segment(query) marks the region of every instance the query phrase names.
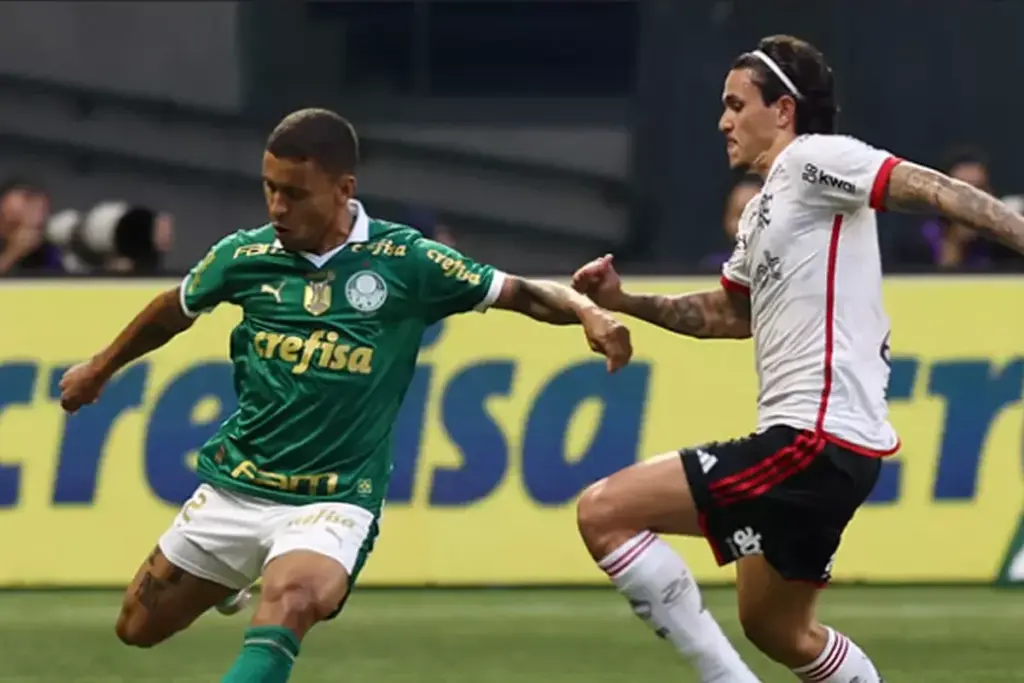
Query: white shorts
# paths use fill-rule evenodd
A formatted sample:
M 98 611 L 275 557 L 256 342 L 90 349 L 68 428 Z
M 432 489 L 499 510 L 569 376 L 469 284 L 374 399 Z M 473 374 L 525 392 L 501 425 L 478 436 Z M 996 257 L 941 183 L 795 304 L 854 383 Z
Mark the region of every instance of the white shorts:
M 160 538 L 159 547 L 170 562 L 193 575 L 235 589 L 245 588 L 259 578 L 265 565 L 274 558 L 295 550 L 312 551 L 334 559 L 342 565 L 351 576 L 361 565 L 368 551 L 367 542 L 375 526 L 375 516 L 365 509 L 345 503 L 327 502 L 298 506 L 281 504 L 201 484 L 184 505 L 171 526 Z

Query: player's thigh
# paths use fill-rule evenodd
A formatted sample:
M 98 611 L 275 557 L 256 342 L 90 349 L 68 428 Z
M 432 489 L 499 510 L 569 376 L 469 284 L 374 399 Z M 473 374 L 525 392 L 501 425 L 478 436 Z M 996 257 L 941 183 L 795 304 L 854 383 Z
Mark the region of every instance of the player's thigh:
M 122 608 L 115 627 L 118 637 L 125 643 L 142 647 L 155 645 L 188 626 L 207 610 L 234 593 L 233 589 L 194 575 L 175 565 L 156 547 L 139 568 L 125 593 Z
M 679 453 L 669 452 L 627 467 L 591 485 L 584 492 L 577 503 L 577 517 L 579 529 L 591 553 L 596 557 L 603 556 L 635 534 L 645 530 L 682 535 L 700 535 L 697 512 Z
M 739 617 L 749 638 L 764 651 L 781 662 L 787 654 L 809 651 L 807 640 L 812 639 L 817 628 L 815 609 L 819 592 L 830 580 L 833 562 L 846 526 L 877 480 L 880 464 L 877 460 L 858 455 L 818 440 L 810 440 L 808 453 L 814 456 L 810 464 L 793 474 L 793 468 L 788 469 L 790 476 L 780 479 L 761 495 L 733 505 L 731 523 L 724 525 L 717 518 L 711 526 L 713 540 L 737 562 L 737 581 Z
M 200 486 L 182 507 L 172 524 L 161 537 L 157 548 L 139 570 L 127 592 L 117 628 L 118 635 L 126 642 L 144 646 L 157 643 L 189 625 L 202 613 L 258 578 L 266 553 L 260 534 L 268 503 L 236 495 L 204 484 Z
M 304 506 L 279 509 L 272 523 L 271 545 L 263 572 L 261 598 L 254 620 L 254 624 L 285 624 L 304 634 L 314 623 L 337 616 L 372 548 L 377 532 L 377 520 L 373 514 L 360 507 L 339 503 L 321 503 Z
M 245 588 L 259 577 L 267 555 L 266 530 L 268 520 L 279 506 L 272 502 L 201 484 L 182 508 L 171 526 L 160 539 L 159 546 L 164 555 L 175 565 L 194 575 L 235 590 Z

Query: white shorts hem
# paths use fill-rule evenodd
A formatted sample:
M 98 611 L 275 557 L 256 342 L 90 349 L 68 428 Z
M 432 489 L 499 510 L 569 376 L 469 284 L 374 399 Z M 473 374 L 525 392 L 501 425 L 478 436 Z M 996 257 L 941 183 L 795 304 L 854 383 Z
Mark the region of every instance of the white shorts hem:
M 340 558 L 336 554 L 320 548 L 314 547 L 305 547 L 300 543 L 292 546 L 287 546 L 279 548 L 275 548 L 267 557 L 263 565 L 263 569 L 273 560 L 284 556 L 293 552 L 311 552 L 333 560 L 343 568 L 350 579 L 353 571 L 355 562 L 350 563 L 354 566 L 347 566 L 346 561 Z
M 189 559 L 185 553 L 179 551 L 169 537 L 175 530 L 173 529 L 159 539 L 158 546 L 163 554 L 173 565 L 198 578 L 209 581 L 233 590 L 239 591 L 249 586 L 251 582 L 244 581 L 239 575 L 230 577 L 205 568 Z M 174 541 L 179 545 L 183 543 L 191 545 L 199 552 L 205 552 L 186 538 L 180 537 Z

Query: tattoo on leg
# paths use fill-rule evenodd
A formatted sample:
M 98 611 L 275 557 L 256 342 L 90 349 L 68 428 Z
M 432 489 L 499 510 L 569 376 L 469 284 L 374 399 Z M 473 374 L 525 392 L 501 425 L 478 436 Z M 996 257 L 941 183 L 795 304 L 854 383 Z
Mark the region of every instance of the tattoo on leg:
M 170 572 L 164 577 L 156 577 L 152 570 L 147 571 L 143 576 L 135 592 L 135 596 L 144 608 L 151 611 L 157 608 L 163 595 L 182 581 L 185 573 L 182 569 L 172 566 Z M 154 550 L 146 561 L 151 568 L 154 564 L 159 550 Z

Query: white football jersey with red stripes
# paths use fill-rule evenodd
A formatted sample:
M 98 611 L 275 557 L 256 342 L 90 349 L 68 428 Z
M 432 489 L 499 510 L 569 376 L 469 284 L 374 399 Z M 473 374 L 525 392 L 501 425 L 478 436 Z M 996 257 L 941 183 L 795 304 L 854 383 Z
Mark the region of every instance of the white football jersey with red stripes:
M 779 425 L 814 431 L 839 444 L 868 455 L 889 455 L 897 450 L 900 442 L 888 419 L 886 392 L 890 373 L 889 350 L 890 323 L 883 304 L 881 263 L 875 211 L 881 209 L 889 176 L 900 160 L 857 139 L 839 135 L 807 135 L 796 138 L 774 161 L 761 192 L 750 201 L 742 214 L 735 252 L 723 268 L 722 286 L 750 295 L 756 369 L 759 377 L 758 431 Z

